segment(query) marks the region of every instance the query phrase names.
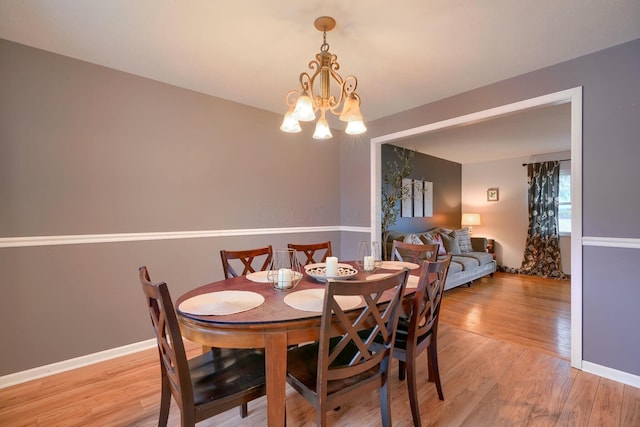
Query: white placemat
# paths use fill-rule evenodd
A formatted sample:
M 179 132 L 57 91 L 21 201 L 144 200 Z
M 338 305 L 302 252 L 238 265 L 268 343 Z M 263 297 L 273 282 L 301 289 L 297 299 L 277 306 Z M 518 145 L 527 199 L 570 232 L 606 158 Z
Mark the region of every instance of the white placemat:
M 251 281 L 261 283 L 268 283 L 268 276 L 269 270 L 265 270 L 267 271 L 259 271 L 246 274 L 246 278 Z
M 178 308 L 181 312 L 197 315 L 226 315 L 233 314 L 249 310 L 257 307 L 264 303 L 264 297 L 256 292 L 228 290 L 198 295 L 183 301 Z
M 261 271 L 250 273 L 247 274 L 246 277 L 248 280 L 259 283 L 269 283 L 268 277 L 270 272 L 274 270 L 267 270 L 265 271 Z M 301 272 L 295 272 L 294 277 L 298 279 L 301 279 L 303 275 Z
M 407 279 L 407 283 L 406 288 L 416 288 L 418 284 L 419 280 L 419 276 L 413 275 L 409 275 Z M 390 273 L 379 273 L 375 274 L 372 274 L 366 277 L 366 280 L 375 280 L 384 278 L 393 275 Z
M 411 269 L 416 269 L 420 267 L 418 264 L 413 263 L 409 262 L 393 261 L 383 261 L 381 267 L 381 268 L 386 269 L 397 270 L 401 270 L 405 268 L 405 267 Z
M 419 276 L 413 275 L 409 275 L 407 281 L 406 289 L 407 288 L 417 288 L 419 281 Z
M 392 275 L 392 273 L 375 273 L 377 274 L 372 274 L 366 277 L 366 280 L 375 280 L 382 279 L 388 277 Z
M 322 312 L 325 290 L 323 289 L 305 289 L 307 290 L 295 291 L 285 296 L 284 302 L 291 307 L 303 311 Z M 346 310 L 354 308 L 360 305 L 362 301 L 361 296 L 336 296 L 335 299 L 343 310 Z

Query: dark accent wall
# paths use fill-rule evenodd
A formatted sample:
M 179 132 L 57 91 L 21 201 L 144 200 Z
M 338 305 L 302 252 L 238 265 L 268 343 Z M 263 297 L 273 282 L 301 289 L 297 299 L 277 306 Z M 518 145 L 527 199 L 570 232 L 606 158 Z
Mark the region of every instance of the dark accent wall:
M 461 218 L 461 165 L 457 163 L 420 153 L 415 153 L 412 162 L 413 167 L 409 178 L 419 180 L 433 182 L 433 217 L 415 217 L 411 218 L 399 216 L 391 230 L 403 232 L 418 232 L 427 230 L 434 227 L 459 227 Z M 386 166 L 388 162 L 392 162 L 398 158 L 394 150 L 395 146 L 391 144 L 384 144 L 381 148 L 381 157 L 382 169 Z

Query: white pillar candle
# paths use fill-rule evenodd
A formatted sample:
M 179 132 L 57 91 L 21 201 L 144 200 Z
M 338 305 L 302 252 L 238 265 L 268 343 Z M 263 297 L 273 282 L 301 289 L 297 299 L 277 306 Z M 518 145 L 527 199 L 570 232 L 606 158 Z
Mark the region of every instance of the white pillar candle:
M 290 269 L 282 268 L 278 270 L 278 287 L 281 289 L 287 289 L 291 287 L 292 277 L 292 270 Z
M 364 270 L 367 271 L 372 271 L 374 268 L 374 257 L 372 256 L 365 256 L 364 259 Z
M 325 276 L 328 277 L 336 277 L 337 275 L 337 270 L 338 258 L 336 257 L 327 257 L 326 259 L 326 263 Z

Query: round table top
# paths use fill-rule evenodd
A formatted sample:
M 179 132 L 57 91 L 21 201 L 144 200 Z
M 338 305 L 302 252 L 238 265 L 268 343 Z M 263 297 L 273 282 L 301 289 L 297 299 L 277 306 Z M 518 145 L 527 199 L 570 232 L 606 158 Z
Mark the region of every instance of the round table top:
M 284 298 L 291 293 L 307 289 L 323 289 L 327 284 L 318 281 L 305 273 L 296 288 L 291 290 L 276 290 L 268 283 L 253 282 L 244 276 L 240 276 L 215 282 L 201 286 L 185 293 L 176 300 L 176 310 L 180 318 L 198 323 L 230 327 L 234 325 L 241 326 L 275 324 L 303 322 L 320 318 L 322 313 L 295 309 L 285 303 Z M 255 292 L 263 296 L 265 300 L 263 304 L 249 310 L 229 315 L 195 315 L 180 311 L 179 307 L 182 302 L 194 296 L 224 290 L 241 290 Z M 364 280 L 372 274 L 359 273 L 350 280 Z M 391 274 L 399 272 L 399 270 L 378 269 L 374 274 L 385 273 Z M 414 269 L 410 273 L 419 274 L 420 269 Z M 412 293 L 414 289 L 407 289 L 407 293 Z

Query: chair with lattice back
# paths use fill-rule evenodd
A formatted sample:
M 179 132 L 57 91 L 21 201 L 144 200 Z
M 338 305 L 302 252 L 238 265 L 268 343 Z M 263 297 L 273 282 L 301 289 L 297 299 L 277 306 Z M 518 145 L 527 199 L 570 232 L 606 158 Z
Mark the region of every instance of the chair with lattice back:
M 411 312 L 407 318 L 399 318 L 393 353 L 393 357 L 399 360 L 399 377 L 402 381 L 407 373 L 407 383 L 410 403 L 414 425 L 421 426 L 418 402 L 416 376 L 416 358 L 426 349 L 428 353 L 428 365 L 429 381 L 435 382 L 436 387 L 440 400 L 444 400 L 438 364 L 437 351 L 437 335 L 439 314 L 451 257 L 450 253 L 443 260 L 434 262 L 425 261 L 422 265 L 420 276 L 411 306 Z
M 332 257 L 332 251 L 330 240 L 325 242 L 310 244 L 295 244 L 289 243 L 287 248 L 293 249 L 302 254 L 304 254 L 305 259 L 301 261 L 303 265 L 325 262 L 327 257 Z
M 399 240 L 394 240 L 392 245 L 391 260 L 411 262 L 421 265 L 425 261 L 437 261 L 439 248 L 439 244 L 416 244 L 398 241 Z
M 264 352 L 259 350 L 245 349 L 216 349 L 215 355 L 210 351 L 191 359 L 187 358 L 175 311 L 166 282 L 152 283 L 146 267 L 139 267 L 139 276 L 156 337 L 160 360 L 161 382 L 161 399 L 158 426 L 167 426 L 171 398 L 172 394 L 180 410 L 182 426 L 189 426 L 235 407 L 241 406 L 241 417 L 246 416 L 246 403 L 266 394 Z
M 373 280 L 353 281 L 328 279 L 325 292 L 319 342 L 289 349 L 287 357 L 287 382 L 317 409 L 317 425 L 325 426 L 327 422 L 327 411 L 343 405 L 347 400 L 360 397 L 369 390 L 379 390 L 380 407 L 383 426 L 391 426 L 390 398 L 388 391 L 388 372 L 400 305 L 409 273 L 406 269 L 391 275 Z M 358 308 L 343 310 L 344 298 L 360 297 L 363 305 Z M 383 343 L 382 347 L 372 347 L 376 336 Z M 389 296 L 389 303 L 382 302 Z
M 223 268 L 224 276 L 226 279 L 259 271 L 267 270 L 269 265 L 271 262 L 273 254 L 272 246 L 270 246 L 253 249 L 243 250 L 221 250 L 220 253 Z M 238 260 L 237 265 L 241 266 L 242 270 L 242 273 L 238 274 L 231 264 L 230 260 Z

